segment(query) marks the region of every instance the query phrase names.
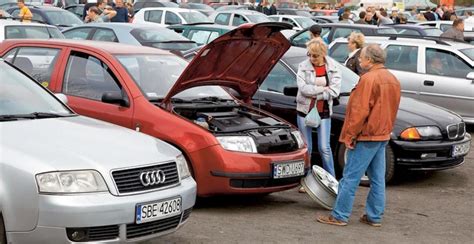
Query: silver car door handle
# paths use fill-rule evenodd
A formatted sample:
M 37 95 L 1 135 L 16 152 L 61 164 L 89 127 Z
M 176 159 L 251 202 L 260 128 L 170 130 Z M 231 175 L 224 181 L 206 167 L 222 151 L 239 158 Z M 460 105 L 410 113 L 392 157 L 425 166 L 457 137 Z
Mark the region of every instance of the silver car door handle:
M 425 80 L 423 84 L 426 86 L 434 86 L 434 81 L 426 80 Z

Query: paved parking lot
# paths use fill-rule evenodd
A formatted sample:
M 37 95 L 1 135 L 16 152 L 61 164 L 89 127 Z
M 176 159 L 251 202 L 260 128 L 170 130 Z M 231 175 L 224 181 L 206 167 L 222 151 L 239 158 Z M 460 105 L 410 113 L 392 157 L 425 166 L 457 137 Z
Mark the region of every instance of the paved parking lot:
M 365 197 L 369 188 L 361 187 L 357 193 L 353 214 L 348 226 L 344 227 L 329 226 L 317 223 L 315 219 L 317 214 L 329 213 L 318 206 L 305 194 L 300 194 L 294 189 L 261 197 L 219 197 L 200 200 L 195 208 L 187 225 L 175 233 L 150 243 L 340 243 L 344 242 L 355 243 L 471 243 L 474 238 L 473 226 L 474 212 L 474 144 L 471 144 L 471 150 L 464 165 L 454 169 L 430 173 L 412 173 L 405 175 L 394 185 L 389 186 L 387 190 L 387 207 L 382 228 L 374 228 L 358 222 L 358 217 L 363 214 Z M 474 137 L 474 126 L 467 129 Z

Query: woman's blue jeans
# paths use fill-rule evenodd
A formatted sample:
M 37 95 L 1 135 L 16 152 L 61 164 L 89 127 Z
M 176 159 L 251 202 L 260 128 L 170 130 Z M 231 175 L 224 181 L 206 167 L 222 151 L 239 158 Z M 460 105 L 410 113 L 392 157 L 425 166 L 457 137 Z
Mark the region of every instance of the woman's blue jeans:
M 322 160 L 323 168 L 329 173 L 333 176 L 335 176 L 334 163 L 333 156 L 330 144 L 331 120 L 330 118 L 326 119 L 322 119 L 320 125 L 317 129 L 318 141 L 318 150 L 321 156 Z M 306 142 L 310 159 L 312 152 L 312 127 L 306 126 L 304 122 L 304 117 L 297 115 L 297 123 L 299 130 L 302 134 Z
M 356 190 L 362 177 L 366 171 L 370 181 L 370 190 L 366 202 L 366 211 L 367 217 L 370 221 L 380 223 L 384 212 L 385 204 L 385 172 L 386 168 L 385 153 L 385 148 L 388 142 L 386 141 L 358 141 L 353 149 L 348 150 L 346 162 L 343 173 L 343 178 L 339 181 L 338 193 L 333 211 L 332 212 L 333 217 L 339 220 L 347 222 L 351 214 Z

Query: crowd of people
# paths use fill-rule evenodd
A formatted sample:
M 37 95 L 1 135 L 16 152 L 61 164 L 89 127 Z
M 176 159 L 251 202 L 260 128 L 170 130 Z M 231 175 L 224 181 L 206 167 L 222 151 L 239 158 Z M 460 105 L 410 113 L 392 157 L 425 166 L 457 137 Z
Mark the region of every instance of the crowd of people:
M 133 9 L 133 5 L 129 2 L 124 3 L 123 0 L 108 1 L 104 0 L 97 0 L 97 3 L 85 3 L 84 10 L 83 14 L 85 23 L 96 22 L 119 22 L 128 23 L 133 17 L 134 10 Z

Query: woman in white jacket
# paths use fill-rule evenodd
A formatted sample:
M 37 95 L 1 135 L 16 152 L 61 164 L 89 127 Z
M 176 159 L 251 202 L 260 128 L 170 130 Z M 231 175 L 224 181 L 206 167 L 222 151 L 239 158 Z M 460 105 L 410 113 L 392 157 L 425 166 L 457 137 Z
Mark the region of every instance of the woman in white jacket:
M 327 58 L 327 48 L 324 42 L 320 37 L 307 42 L 308 59 L 299 64 L 297 76 L 298 93 L 297 94 L 297 121 L 298 127 L 306 140 L 309 153 L 311 157 L 312 149 L 312 127 L 306 126 L 304 120 L 305 117 L 313 107 L 317 107 L 321 120 L 321 125 L 317 128 L 318 138 L 318 149 L 321 156 L 324 169 L 332 175 L 335 175 L 333 155 L 330 144 L 331 118 L 332 113 L 333 99 L 339 96 L 341 84 L 341 72 L 332 59 Z

